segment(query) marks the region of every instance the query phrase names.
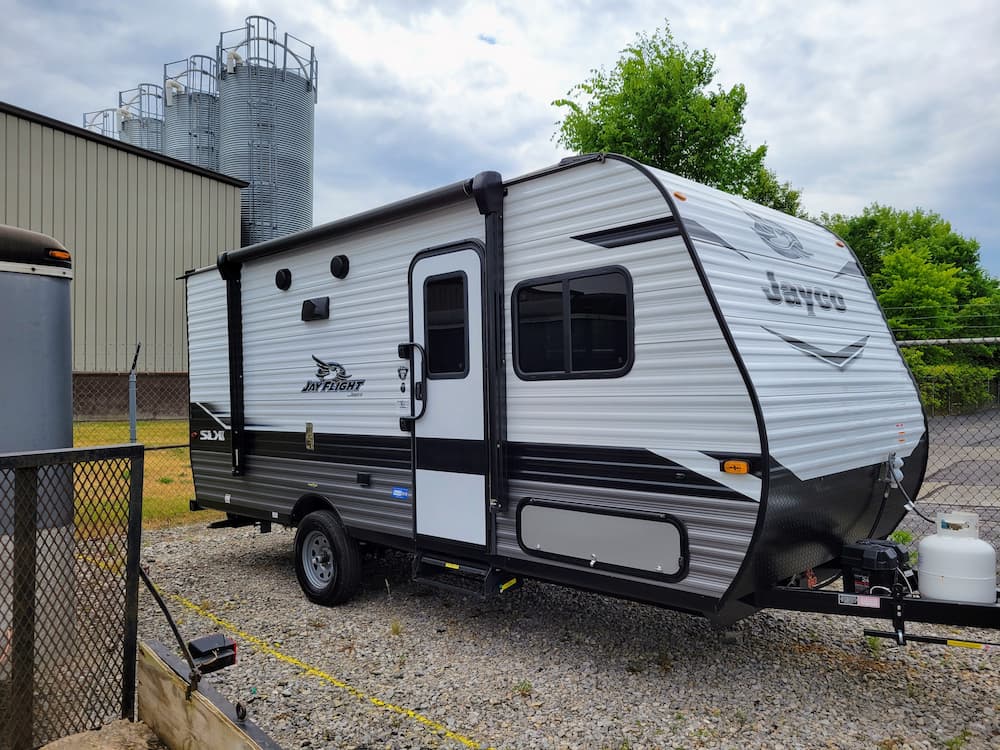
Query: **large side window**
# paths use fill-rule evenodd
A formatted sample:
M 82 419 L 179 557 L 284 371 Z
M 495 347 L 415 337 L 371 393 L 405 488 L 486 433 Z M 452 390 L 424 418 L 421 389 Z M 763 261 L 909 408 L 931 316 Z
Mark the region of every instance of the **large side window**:
M 632 297 L 631 280 L 625 268 L 614 268 L 581 272 L 522 282 L 515 287 L 513 305 L 515 369 L 522 379 L 617 377 L 627 373 L 634 359 Z
M 465 273 L 453 273 L 426 279 L 424 287 L 425 320 L 426 332 L 425 338 L 428 361 L 428 377 L 433 378 L 462 378 L 468 374 L 468 308 Z

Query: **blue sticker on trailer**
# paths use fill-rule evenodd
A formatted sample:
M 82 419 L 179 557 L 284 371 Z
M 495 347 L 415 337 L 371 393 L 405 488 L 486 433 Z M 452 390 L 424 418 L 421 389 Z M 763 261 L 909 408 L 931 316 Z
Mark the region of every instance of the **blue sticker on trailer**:
M 393 487 L 391 494 L 393 498 L 398 499 L 409 499 L 410 495 L 410 490 L 405 487 Z

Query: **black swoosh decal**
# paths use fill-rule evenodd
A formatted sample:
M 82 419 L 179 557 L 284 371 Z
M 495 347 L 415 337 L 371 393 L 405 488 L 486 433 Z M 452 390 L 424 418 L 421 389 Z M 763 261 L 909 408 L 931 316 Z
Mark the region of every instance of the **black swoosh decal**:
M 718 235 L 696 221 L 692 219 L 684 219 L 684 225 L 687 230 L 690 237 L 697 240 L 717 245 L 732 250 L 748 260 L 750 259 L 746 254 Z
M 864 273 L 860 267 L 855 261 L 851 260 L 846 263 L 834 277 L 837 278 L 845 275 L 863 277 Z
M 765 330 L 784 341 L 794 348 L 806 354 L 816 358 L 839 369 L 843 369 L 862 353 L 871 336 L 865 336 L 835 352 L 831 352 L 797 338 L 785 335 L 764 326 L 760 326 Z
M 610 249 L 623 246 L 676 236 L 681 233 L 674 217 L 664 217 L 658 219 L 621 226 L 610 229 L 573 236 L 571 238 Z

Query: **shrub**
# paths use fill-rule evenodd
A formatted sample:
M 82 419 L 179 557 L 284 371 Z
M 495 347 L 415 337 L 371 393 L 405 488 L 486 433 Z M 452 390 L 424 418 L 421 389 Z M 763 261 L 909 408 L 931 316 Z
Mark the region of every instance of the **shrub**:
M 968 364 L 937 364 L 933 365 L 913 364 L 912 369 L 918 383 L 922 400 L 926 409 L 933 414 L 952 414 L 972 411 L 985 404 L 992 402 L 993 398 L 991 391 L 993 383 L 1000 371 L 994 368 Z

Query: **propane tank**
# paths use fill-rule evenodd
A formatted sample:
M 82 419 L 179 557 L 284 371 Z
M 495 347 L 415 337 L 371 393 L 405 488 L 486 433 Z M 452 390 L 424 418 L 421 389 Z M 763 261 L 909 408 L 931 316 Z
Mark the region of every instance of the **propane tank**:
M 936 523 L 936 533 L 922 539 L 918 546 L 918 558 L 919 588 L 922 599 L 943 600 L 979 603 L 994 603 L 997 597 L 996 566 L 996 551 L 989 543 L 979 538 L 979 518 L 976 513 L 956 512 L 939 512 Z

